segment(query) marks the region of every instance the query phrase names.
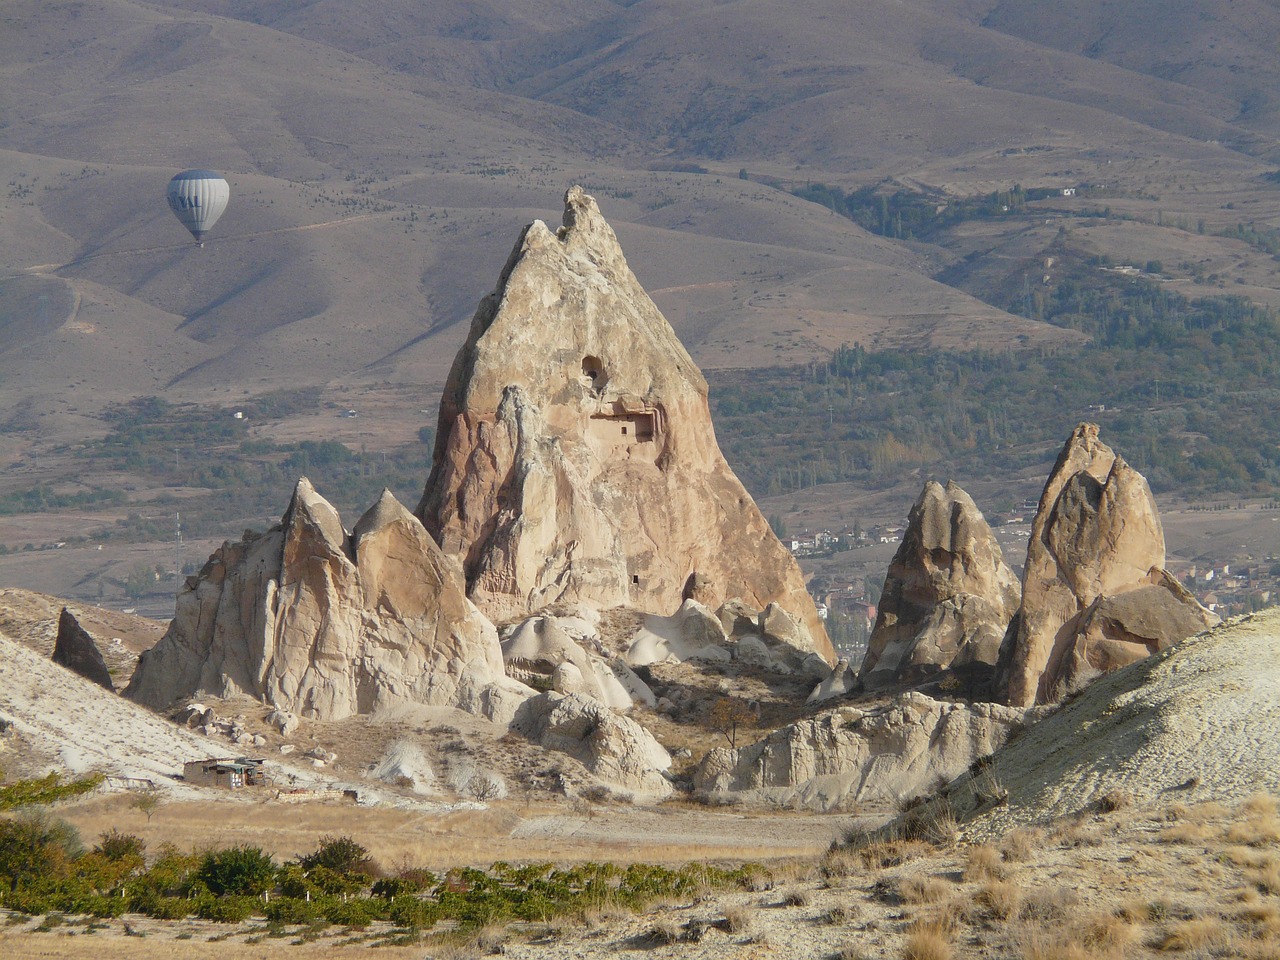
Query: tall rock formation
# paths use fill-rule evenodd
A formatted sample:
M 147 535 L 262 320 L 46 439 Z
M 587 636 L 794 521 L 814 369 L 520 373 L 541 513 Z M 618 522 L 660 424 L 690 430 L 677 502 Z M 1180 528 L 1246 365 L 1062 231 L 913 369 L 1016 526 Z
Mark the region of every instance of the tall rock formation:
M 562 600 L 603 608 L 622 606 L 666 616 L 692 595 L 711 608 L 735 596 L 760 609 L 773 601 L 804 623 L 810 647 L 832 663 L 835 656 L 798 569 L 720 453 L 710 420 L 706 381 L 628 267 L 615 236 L 591 197 L 575 186 L 567 192 L 562 229 L 554 233 L 540 220 L 525 228 L 492 293 L 482 301 L 450 374 L 441 404 L 433 466 L 417 514 L 446 553 L 462 562 L 470 598 L 494 620 L 515 619 Z
M 1003 640 L 997 674 L 997 695 L 1011 706 L 1053 702 L 1102 672 L 1132 662 L 1212 625 L 1219 619 L 1202 607 L 1163 570 L 1165 543 L 1156 505 L 1144 478 L 1098 439 L 1098 425 L 1080 423 L 1064 446 L 1045 486 L 1032 528 L 1024 574 L 1021 605 Z
M 220 696 L 245 693 L 283 709 L 317 719 L 337 719 L 402 702 L 455 706 L 479 714 L 507 719 L 532 691 L 505 678 L 496 630 L 465 597 L 460 569 L 438 548 L 417 519 L 388 492 L 360 519 L 349 538 L 335 509 L 302 478 L 279 527 L 222 546 L 178 597 L 175 618 L 164 638 L 142 657 L 125 695 L 159 709 L 179 698 L 202 692 Z
M 1018 607 L 1020 588 L 1013 571 L 1007 566 L 992 531 L 971 498 L 957 484 L 928 481 L 911 511 L 903 540 L 891 562 L 859 678 L 872 689 L 897 684 L 918 684 L 951 670 L 970 690 L 989 682 L 1006 628 Z
M 114 691 L 114 685 L 105 661 L 93 638 L 81 625 L 73 614 L 64 606 L 60 614 L 54 650 L 52 654 L 53 662 L 65 667 L 110 691 Z

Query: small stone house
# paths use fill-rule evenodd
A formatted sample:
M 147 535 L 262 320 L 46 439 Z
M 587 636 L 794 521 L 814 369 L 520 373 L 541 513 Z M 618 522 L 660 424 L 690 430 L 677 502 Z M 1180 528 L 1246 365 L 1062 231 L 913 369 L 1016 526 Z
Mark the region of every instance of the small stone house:
M 186 782 L 230 789 L 238 789 L 244 787 L 260 786 L 266 783 L 264 760 L 242 757 L 233 759 L 223 758 L 214 758 L 185 762 L 184 767 L 184 778 Z

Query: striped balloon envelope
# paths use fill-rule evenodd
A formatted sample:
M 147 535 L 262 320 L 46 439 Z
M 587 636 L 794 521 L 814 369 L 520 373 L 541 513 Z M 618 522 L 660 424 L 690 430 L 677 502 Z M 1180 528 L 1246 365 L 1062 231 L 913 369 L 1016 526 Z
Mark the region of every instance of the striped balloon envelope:
M 199 243 L 203 244 L 205 237 L 225 210 L 229 199 L 229 184 L 220 174 L 209 170 L 195 169 L 179 173 L 169 181 L 166 197 L 171 210 Z

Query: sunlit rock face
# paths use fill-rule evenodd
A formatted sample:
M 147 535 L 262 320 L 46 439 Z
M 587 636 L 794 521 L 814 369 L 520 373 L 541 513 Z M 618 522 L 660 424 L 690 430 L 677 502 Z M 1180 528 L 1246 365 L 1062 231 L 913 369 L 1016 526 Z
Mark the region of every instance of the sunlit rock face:
M 403 703 L 452 706 L 497 719 L 509 719 L 532 691 L 505 678 L 496 629 L 466 598 L 460 570 L 436 545 L 416 518 L 387 491 L 347 535 L 336 510 L 302 478 L 280 526 L 220 548 L 179 595 L 175 618 L 164 638 L 142 658 L 125 695 L 159 709 L 178 698 L 203 693 L 221 696 L 243 693 L 309 718 L 331 720 Z
M 996 678 L 997 697 L 1014 706 L 1054 702 L 1101 673 L 1132 662 L 1219 622 L 1164 571 L 1165 543 L 1156 505 L 1145 479 L 1098 438 L 1097 424 L 1079 424 L 1064 446 L 1049 477 L 1033 523 L 1024 573 L 1021 605 L 1004 638 Z
M 673 331 L 630 271 L 614 233 L 590 196 L 575 187 L 566 196 L 563 226 L 554 232 L 539 220 L 524 229 L 494 289 L 479 305 L 467 340 L 455 361 L 441 403 L 433 468 L 417 512 L 429 532 L 464 569 L 468 596 L 494 621 L 514 620 L 563 601 L 604 609 L 621 606 L 668 617 L 690 598 L 712 608 L 735 596 L 760 610 L 773 601 L 803 624 L 803 644 L 832 663 L 835 656 L 794 559 L 774 534 L 718 449 L 710 417 L 706 382 Z

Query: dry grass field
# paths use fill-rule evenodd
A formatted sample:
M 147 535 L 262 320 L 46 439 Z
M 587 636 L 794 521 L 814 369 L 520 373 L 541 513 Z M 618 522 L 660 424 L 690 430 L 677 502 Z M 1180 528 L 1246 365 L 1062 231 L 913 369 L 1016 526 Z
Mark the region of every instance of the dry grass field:
M 865 842 L 769 864 L 770 876 L 748 891 L 704 891 L 689 899 L 666 900 L 636 914 L 607 907 L 545 923 L 489 928 L 463 941 L 431 935 L 413 946 L 378 946 L 376 956 L 479 957 L 498 951 L 507 956 L 600 958 L 631 954 L 666 958 L 759 957 L 886 960 L 964 960 L 997 957 L 1013 960 L 1120 960 L 1124 958 L 1274 958 L 1280 954 L 1280 829 L 1275 797 L 1260 793 L 1237 805 L 1169 803 L 1139 804 L 1118 793 L 1096 807 L 1040 826 L 1024 827 L 982 842 L 969 841 L 958 831 L 929 842 L 900 840 Z M 365 929 L 281 927 L 258 920 L 232 926 L 191 920 L 166 923 L 130 916 L 117 920 L 11 918 L 0 937 L 6 957 L 102 958 L 167 956 L 261 958 L 352 956 L 393 936 L 384 924 Z M 680 831 L 681 813 L 668 815 L 673 833 Z

